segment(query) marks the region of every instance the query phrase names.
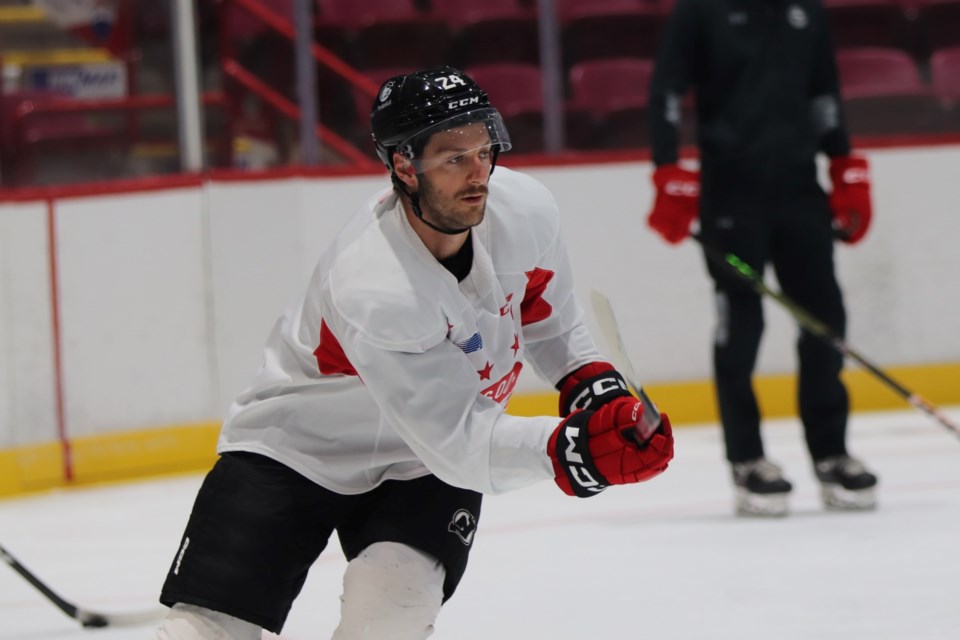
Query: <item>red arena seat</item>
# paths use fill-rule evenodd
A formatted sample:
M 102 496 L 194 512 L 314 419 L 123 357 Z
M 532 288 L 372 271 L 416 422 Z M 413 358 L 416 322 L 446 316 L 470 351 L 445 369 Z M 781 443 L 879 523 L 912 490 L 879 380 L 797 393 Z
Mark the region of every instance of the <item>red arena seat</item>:
M 510 63 L 537 64 L 539 60 L 539 31 L 537 19 L 532 12 L 521 12 L 501 13 L 489 11 L 469 13 L 451 25 L 452 32 L 451 59 L 456 66 L 465 67 L 498 63 Z
M 667 19 L 658 5 L 617 0 L 612 2 L 606 1 L 568 4 L 560 14 L 561 46 L 564 63 L 568 68 L 581 61 L 599 58 L 622 57 L 648 58 L 655 56 L 657 39 Z
M 465 70 L 487 93 L 493 105 L 497 107 L 503 117 L 513 144 L 514 152 L 523 153 L 542 151 L 544 145 L 543 134 L 543 100 L 540 68 L 536 65 L 526 64 L 501 63 L 501 64 L 478 65 Z
M 917 14 L 916 18 L 918 37 L 927 53 L 931 53 L 939 49 L 960 45 L 960 0 L 919 0 L 916 10 Z
M 571 103 L 586 110 L 594 118 L 598 146 L 606 148 L 630 148 L 644 146 L 649 143 L 649 125 L 647 115 L 649 85 L 654 65 L 652 59 L 626 58 L 612 58 L 585 61 L 575 64 L 569 72 Z
M 413 0 L 317 0 L 317 26 L 338 27 L 345 31 L 350 45 L 353 61 L 358 68 L 367 69 L 395 66 L 430 67 L 441 64 L 447 60 L 450 36 L 450 32 L 446 22 L 419 9 Z
M 837 62 L 848 125 L 852 134 L 859 135 L 894 133 L 918 133 L 937 129 L 937 105 L 931 88 L 923 83 L 917 66 L 911 56 L 902 50 L 878 48 L 843 49 L 837 52 Z
M 910 27 L 905 8 L 900 0 L 824 0 L 824 8 L 831 24 L 834 43 L 838 49 L 856 47 L 879 47 L 908 48 L 910 44 Z
M 442 18 L 452 25 L 472 22 L 483 18 L 524 15 L 528 17 L 533 14 L 528 7 L 523 6 L 516 0 L 484 0 L 480 3 L 476 0 L 430 0 L 430 13 Z

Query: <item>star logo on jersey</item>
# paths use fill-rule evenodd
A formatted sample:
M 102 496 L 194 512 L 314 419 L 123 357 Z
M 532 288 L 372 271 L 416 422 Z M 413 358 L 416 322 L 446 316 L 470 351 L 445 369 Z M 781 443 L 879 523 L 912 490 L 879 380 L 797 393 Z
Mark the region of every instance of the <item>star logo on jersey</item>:
M 477 519 L 471 512 L 465 509 L 458 509 L 453 515 L 452 519 L 448 525 L 448 531 L 455 534 L 465 546 L 470 546 L 476 532 L 477 526 Z
M 487 362 L 485 367 L 481 370 L 477 370 L 481 380 L 489 380 L 491 376 L 493 365 L 489 362 Z

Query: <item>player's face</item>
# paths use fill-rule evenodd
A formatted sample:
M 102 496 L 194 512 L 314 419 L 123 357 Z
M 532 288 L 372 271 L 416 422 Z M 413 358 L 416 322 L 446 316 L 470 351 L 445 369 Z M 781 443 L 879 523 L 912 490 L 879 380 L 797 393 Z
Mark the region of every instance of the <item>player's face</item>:
M 431 166 L 429 170 L 419 175 L 420 206 L 424 216 L 432 223 L 443 228 L 461 229 L 475 226 L 483 220 L 493 156 L 489 135 L 484 124 L 479 122 L 435 134 L 430 138 L 423 151 L 424 164 Z

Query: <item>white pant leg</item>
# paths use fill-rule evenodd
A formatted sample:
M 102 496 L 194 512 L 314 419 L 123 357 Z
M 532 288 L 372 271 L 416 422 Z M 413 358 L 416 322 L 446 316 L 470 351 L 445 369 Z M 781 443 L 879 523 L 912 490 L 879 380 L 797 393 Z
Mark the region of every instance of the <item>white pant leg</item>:
M 155 640 L 261 640 L 261 627 L 235 617 L 198 606 L 177 603 L 173 606 L 157 631 Z
M 432 556 L 406 545 L 390 542 L 379 542 L 371 545 L 349 563 L 343 577 L 343 594 L 341 598 L 341 621 L 333 635 L 333 640 L 422 640 L 433 634 L 435 620 L 442 605 L 445 570 L 442 564 Z

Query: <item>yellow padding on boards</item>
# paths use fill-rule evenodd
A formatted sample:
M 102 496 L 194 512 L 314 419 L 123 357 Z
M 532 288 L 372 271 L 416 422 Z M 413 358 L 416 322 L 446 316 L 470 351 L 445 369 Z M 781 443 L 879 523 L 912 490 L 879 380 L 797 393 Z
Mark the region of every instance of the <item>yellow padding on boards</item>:
M 79 438 L 71 441 L 74 477 L 69 484 L 64 476 L 63 452 L 59 443 L 44 443 L 0 451 L 0 497 L 9 496 L 59 487 L 128 480 L 181 472 L 200 472 L 210 468 L 216 459 L 215 446 L 219 430 L 218 422 L 197 423 L 109 433 Z M 668 413 L 674 425 L 717 422 L 713 386 L 709 380 L 645 385 L 647 392 L 660 409 Z M 891 368 L 885 372 L 908 389 L 918 392 L 935 405 L 960 404 L 960 363 Z M 850 392 L 853 411 L 877 411 L 909 408 L 909 404 L 886 385 L 865 371 L 848 367 L 843 375 Z M 796 416 L 794 375 L 760 376 L 755 383 L 763 415 L 770 418 Z M 557 397 L 555 393 L 517 394 L 510 402 L 507 410 L 514 415 L 557 415 Z
M 47 20 L 47 16 L 43 9 L 38 6 L 30 5 L 16 5 L 12 6 L 0 6 L 0 24 L 10 24 L 41 23 Z
M 115 433 L 108 437 L 96 436 L 77 439 L 73 444 L 73 464 L 75 483 L 86 484 L 112 481 L 198 469 L 209 468 L 216 459 L 215 447 L 220 425 L 219 421 L 189 424 Z
M 113 432 L 78 438 L 70 442 L 73 465 L 73 478 L 69 482 L 65 476 L 64 453 L 59 442 L 26 446 L 0 451 L 0 497 L 66 486 L 78 486 L 135 479 L 173 473 L 204 470 L 210 467 L 216 459 L 215 448 L 220 426 L 216 421 L 129 431 Z
M 0 451 L 0 497 L 60 486 L 63 484 L 63 468 L 61 447 L 59 443 L 45 443 L 37 445 L 27 446 Z
M 4 64 L 9 65 L 30 66 L 75 65 L 108 62 L 112 59 L 108 51 L 104 49 L 56 49 L 52 50 L 26 50 L 22 51 L 14 50 L 2 52 L 2 60 Z

